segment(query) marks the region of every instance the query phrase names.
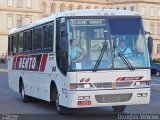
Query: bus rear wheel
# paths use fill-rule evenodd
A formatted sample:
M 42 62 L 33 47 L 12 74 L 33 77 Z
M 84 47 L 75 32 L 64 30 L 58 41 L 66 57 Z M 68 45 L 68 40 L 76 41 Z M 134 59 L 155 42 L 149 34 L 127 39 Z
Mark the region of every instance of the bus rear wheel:
M 112 106 L 112 107 L 114 111 L 114 112 L 119 113 L 125 112 L 124 111 L 126 107 L 125 105 L 122 106 Z
M 20 86 L 20 88 L 21 100 L 25 103 L 31 102 L 30 101 L 30 97 L 26 95 L 25 96 L 25 91 L 23 81 Z

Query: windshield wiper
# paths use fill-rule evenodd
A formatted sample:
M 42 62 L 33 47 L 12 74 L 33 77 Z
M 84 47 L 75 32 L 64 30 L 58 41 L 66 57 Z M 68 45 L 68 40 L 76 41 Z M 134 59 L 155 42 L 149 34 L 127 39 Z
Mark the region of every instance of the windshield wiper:
M 134 68 L 127 58 L 125 56 L 121 50 L 115 45 L 114 48 L 117 50 L 118 54 L 117 52 L 118 55 L 126 65 L 129 65 L 127 66 L 131 69 L 129 70 L 134 70 Z
M 97 60 L 95 65 L 93 69 L 93 72 L 96 72 L 100 64 L 102 59 L 105 52 L 106 51 L 107 53 L 107 42 L 105 41 L 103 45 L 103 48 L 101 50 L 98 60 Z

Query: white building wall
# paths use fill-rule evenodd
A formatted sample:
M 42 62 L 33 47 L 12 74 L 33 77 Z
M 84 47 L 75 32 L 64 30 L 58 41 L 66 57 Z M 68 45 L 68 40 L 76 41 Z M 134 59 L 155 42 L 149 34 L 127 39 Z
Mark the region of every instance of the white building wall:
M 18 7 L 18 5 L 17 0 L 12 0 L 13 2 L 13 6 L 8 6 L 8 0 L 0 0 L 0 18 L 1 22 L 0 23 L 0 58 L 2 53 L 7 53 L 8 45 L 8 35 L 9 31 L 13 28 L 16 28 L 17 26 L 17 20 L 18 16 L 22 16 L 22 21 L 23 25 L 25 25 L 29 17 L 30 17 L 32 22 L 39 20 L 42 16 L 42 11 L 40 9 L 40 5 L 42 4 L 40 4 L 42 0 L 31 0 L 32 4 L 31 2 L 31 6 L 30 8 L 26 7 L 26 1 L 28 0 L 23 0 L 22 7 Z M 12 16 L 13 17 L 12 24 L 12 28 L 8 28 L 8 16 Z M 11 24 L 11 21 L 10 22 Z
M 0 51 L 0 56 L 3 54 L 7 54 L 8 42 L 7 41 L 8 37 L 5 35 L 6 36 L 1 35 L 0 38 L 0 49 L 1 53 Z

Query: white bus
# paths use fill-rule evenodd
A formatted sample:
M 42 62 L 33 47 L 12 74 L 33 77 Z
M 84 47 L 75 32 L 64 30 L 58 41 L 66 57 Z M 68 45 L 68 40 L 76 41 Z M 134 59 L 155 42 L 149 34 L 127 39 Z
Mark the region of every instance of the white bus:
M 59 13 L 30 24 L 21 28 L 14 29 L 9 35 L 8 52 L 9 55 L 8 60 L 8 64 L 9 86 L 15 91 L 20 93 L 23 102 L 29 102 L 31 98 L 36 98 L 51 102 L 55 102 L 58 113 L 64 113 L 72 108 L 100 107 L 103 106 L 111 106 L 115 112 L 124 112 L 126 105 L 147 104 L 150 102 L 150 62 L 148 49 L 147 45 L 141 16 L 134 12 L 120 10 L 99 9 L 95 10 L 76 10 Z M 122 41 L 123 49 L 119 46 Z

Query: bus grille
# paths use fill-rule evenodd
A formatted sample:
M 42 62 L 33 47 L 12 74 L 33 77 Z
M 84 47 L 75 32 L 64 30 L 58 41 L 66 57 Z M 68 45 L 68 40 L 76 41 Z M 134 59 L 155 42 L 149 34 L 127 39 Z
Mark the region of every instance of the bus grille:
M 93 85 L 97 88 L 112 88 L 112 82 L 107 82 L 103 83 L 93 83 Z M 132 86 L 133 82 L 134 81 L 130 81 L 128 82 L 116 82 L 116 88 L 130 87 Z
M 114 94 L 100 95 L 96 95 L 95 97 L 97 102 L 100 103 L 109 103 L 122 102 L 126 102 L 130 100 L 132 96 L 132 93 L 128 93 L 126 94 Z
M 93 83 L 93 85 L 97 88 L 112 88 L 112 83 L 110 82 L 106 83 Z

